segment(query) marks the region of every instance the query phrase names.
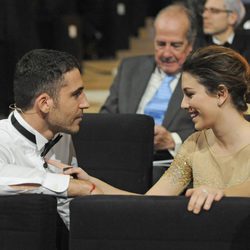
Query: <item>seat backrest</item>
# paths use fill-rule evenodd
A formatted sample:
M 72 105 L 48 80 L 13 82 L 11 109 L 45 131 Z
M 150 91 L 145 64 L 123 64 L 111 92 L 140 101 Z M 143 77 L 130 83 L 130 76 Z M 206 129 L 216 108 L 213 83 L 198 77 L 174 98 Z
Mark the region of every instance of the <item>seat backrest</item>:
M 132 192 L 143 193 L 147 191 L 151 185 L 152 179 L 153 142 L 154 130 L 154 123 L 152 118 L 146 115 L 130 114 L 84 114 L 80 130 L 77 134 L 73 136 L 73 140 L 79 165 L 91 175 L 101 179 L 112 185 Z
M 0 196 L 0 250 L 7 250 L 21 249 L 30 250 L 54 250 L 58 249 L 56 245 L 56 240 L 57 204 L 55 197 L 45 195 L 33 194 L 24 194 L 22 195 L 4 196 Z
M 70 250 L 77 250 L 81 249 L 88 250 L 108 250 L 112 249 L 133 250 L 164 250 L 168 249 L 189 250 L 229 250 L 250 249 L 250 243 L 249 239 L 250 231 L 250 198 L 225 197 L 219 202 L 214 203 L 211 211 L 201 211 L 199 216 L 187 211 L 188 199 L 183 196 L 175 197 L 153 196 L 116 196 L 100 195 L 98 196 L 78 197 L 71 202 L 70 207 L 71 214 L 70 235 Z

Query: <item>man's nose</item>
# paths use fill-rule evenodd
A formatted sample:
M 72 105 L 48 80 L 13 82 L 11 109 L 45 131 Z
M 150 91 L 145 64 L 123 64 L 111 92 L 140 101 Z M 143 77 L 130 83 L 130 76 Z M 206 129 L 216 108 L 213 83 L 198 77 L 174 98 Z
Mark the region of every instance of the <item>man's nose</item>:
M 163 54 L 165 58 L 166 57 L 167 57 L 172 54 L 172 48 L 170 44 L 166 44 L 164 48 Z
M 79 107 L 83 109 L 87 109 L 91 106 L 90 105 L 87 98 L 85 94 L 83 94 L 83 97 L 81 101 L 79 106 L 81 106 Z
M 207 18 L 208 17 L 210 13 L 209 10 L 204 10 L 201 15 L 203 18 Z

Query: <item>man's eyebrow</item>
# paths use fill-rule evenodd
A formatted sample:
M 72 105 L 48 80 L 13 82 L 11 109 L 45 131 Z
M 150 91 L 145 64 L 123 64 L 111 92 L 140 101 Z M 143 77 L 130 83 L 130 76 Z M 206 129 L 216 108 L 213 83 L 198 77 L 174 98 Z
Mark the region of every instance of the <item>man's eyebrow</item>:
M 158 40 L 155 42 L 159 44 L 163 44 L 178 45 L 182 45 L 185 43 L 182 41 L 172 41 L 170 42 Z
M 73 95 L 77 94 L 85 89 L 84 88 L 83 86 L 81 87 L 80 87 L 72 92 L 71 94 Z
M 182 41 L 172 41 L 174 42 L 170 42 L 170 44 L 184 44 L 184 42 Z

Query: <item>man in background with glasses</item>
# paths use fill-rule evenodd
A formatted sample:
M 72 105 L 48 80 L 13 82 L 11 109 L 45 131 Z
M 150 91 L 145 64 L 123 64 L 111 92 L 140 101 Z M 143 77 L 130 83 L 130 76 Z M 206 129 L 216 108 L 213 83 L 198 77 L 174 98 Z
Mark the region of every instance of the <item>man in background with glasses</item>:
M 250 31 L 240 29 L 239 26 L 244 18 L 246 13 L 245 7 L 241 0 L 207 0 L 201 12 L 203 19 L 203 29 L 205 36 L 206 34 L 205 43 L 207 45 L 214 44 L 226 46 L 231 48 L 237 51 L 243 55 L 250 63 Z

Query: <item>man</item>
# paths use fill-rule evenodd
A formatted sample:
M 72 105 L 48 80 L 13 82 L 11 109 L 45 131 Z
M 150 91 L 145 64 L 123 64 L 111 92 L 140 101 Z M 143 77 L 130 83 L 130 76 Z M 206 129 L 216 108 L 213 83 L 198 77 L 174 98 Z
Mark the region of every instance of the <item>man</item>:
M 155 133 L 154 144 L 156 152 L 167 152 L 159 157 L 168 158 L 172 158 L 181 144 L 194 130 L 193 124 L 187 112 L 181 109 L 182 92 L 179 79 L 182 65 L 192 49 L 196 34 L 194 19 L 190 11 L 184 5 L 176 3 L 167 7 L 160 11 L 156 18 L 154 23 L 155 31 L 154 43 L 155 51 L 155 55 L 134 57 L 126 59 L 121 63 L 116 77 L 110 90 L 110 94 L 99 112 L 106 113 L 139 113 L 152 115 L 155 120 Z M 171 78 L 168 86 L 161 91 L 162 82 L 165 77 Z M 158 105 L 154 103 L 154 98 L 158 95 Z
M 202 12 L 203 22 L 203 30 L 205 35 L 207 35 L 205 39 L 205 45 L 215 44 L 219 45 L 223 45 L 231 48 L 237 51 L 245 57 L 250 63 L 250 44 L 249 46 L 250 35 L 249 31 L 245 30 L 241 30 L 238 28 L 242 21 L 244 17 L 246 12 L 243 3 L 239 0 L 207 0 L 205 3 L 204 8 Z
M 57 51 L 40 49 L 29 52 L 22 57 L 17 65 L 14 77 L 14 85 L 15 105 L 12 106 L 14 110 L 9 116 L 9 118 L 0 121 L 0 194 L 27 193 L 40 193 L 58 196 L 58 210 L 67 226 L 69 226 L 69 213 L 68 209 L 69 197 L 96 193 L 98 191 L 91 182 L 70 178 L 46 162 L 52 159 L 72 165 L 77 165 L 70 134 L 75 133 L 79 130 L 79 124 L 83 117 L 83 111 L 89 107 L 89 105 L 83 91 L 83 81 L 80 73 L 81 69 L 78 63 L 74 57 L 66 53 Z M 50 141 L 55 137 L 55 141 Z M 51 150 L 49 145 L 53 146 Z M 60 131 L 61 135 L 57 135 Z

